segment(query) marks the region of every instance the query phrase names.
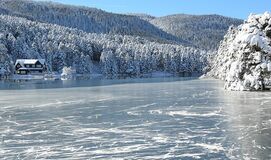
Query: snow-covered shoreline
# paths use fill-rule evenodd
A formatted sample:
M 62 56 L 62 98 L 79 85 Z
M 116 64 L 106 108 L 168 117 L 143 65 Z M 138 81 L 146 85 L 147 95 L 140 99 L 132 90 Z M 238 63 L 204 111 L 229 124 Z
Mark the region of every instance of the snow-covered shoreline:
M 196 77 L 200 78 L 202 74 L 196 72 L 192 73 L 173 74 L 171 73 L 160 71 L 156 71 L 151 73 L 142 75 L 138 77 L 135 76 L 119 75 L 117 77 L 113 78 L 108 78 L 104 75 L 99 73 L 87 74 L 75 74 L 71 76 L 63 77 L 62 74 L 58 73 L 49 74 L 41 75 L 13 75 L 8 77 L 4 79 L 0 79 L 0 81 L 6 80 L 9 81 L 9 80 L 13 81 L 28 80 L 26 81 L 37 80 L 45 80 L 43 81 L 52 80 L 82 80 L 101 79 L 135 79 L 154 78 L 168 78 L 173 77 L 171 78 L 178 77 Z

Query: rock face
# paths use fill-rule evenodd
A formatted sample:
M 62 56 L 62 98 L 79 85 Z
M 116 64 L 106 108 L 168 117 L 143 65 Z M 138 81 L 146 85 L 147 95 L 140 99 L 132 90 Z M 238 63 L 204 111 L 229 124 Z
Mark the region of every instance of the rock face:
M 262 90 L 267 88 L 267 86 L 271 86 L 271 15 L 268 11 L 263 14 L 255 15 L 251 14 L 248 19 L 241 25 L 236 28 L 231 27 L 221 43 L 219 48 L 218 53 L 212 60 L 211 70 L 207 75 L 226 81 L 225 88 L 229 90 Z

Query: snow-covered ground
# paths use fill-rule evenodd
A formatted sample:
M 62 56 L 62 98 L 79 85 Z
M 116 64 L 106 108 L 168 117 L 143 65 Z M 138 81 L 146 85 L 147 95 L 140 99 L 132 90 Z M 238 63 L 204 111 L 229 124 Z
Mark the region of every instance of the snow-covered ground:
M 50 81 L 50 86 L 46 80 L 35 84 L 22 82 L 15 85 L 10 83 L 0 84 L 18 90 L 0 90 L 0 159 L 6 160 L 13 159 L 142 159 L 271 159 L 270 132 L 271 126 L 270 118 L 271 92 L 227 92 L 222 89 L 224 83 L 214 80 L 201 80 L 182 78 L 155 78 L 153 79 L 144 79 L 88 81 L 76 81 L 76 85 L 66 81 Z M 54 86 L 59 87 L 59 82 L 69 88 L 54 88 Z M 17 88 L 24 88 L 23 91 Z
M 13 79 L 11 80 L 31 80 L 44 79 L 44 75 L 40 74 L 42 75 L 19 75 L 15 74 L 9 78 Z

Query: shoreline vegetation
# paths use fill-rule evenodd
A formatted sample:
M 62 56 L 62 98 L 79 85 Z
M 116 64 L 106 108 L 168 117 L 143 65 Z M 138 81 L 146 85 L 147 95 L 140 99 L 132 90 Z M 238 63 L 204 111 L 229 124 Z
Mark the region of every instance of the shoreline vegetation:
M 118 75 L 114 78 L 107 78 L 105 75 L 101 74 L 74 74 L 67 76 L 63 76 L 62 74 L 58 73 L 47 74 L 41 75 L 17 75 L 15 74 L 10 76 L 0 77 L 0 81 L 11 81 L 30 80 L 45 80 L 43 81 L 50 80 L 82 80 L 101 79 L 124 79 L 135 78 L 133 79 L 142 78 L 159 78 L 170 77 L 174 78 L 181 77 L 201 77 L 202 74 L 198 72 L 196 72 L 190 73 L 186 72 L 175 74 L 170 73 L 161 71 L 157 71 L 155 72 L 154 72 L 142 75 L 138 77 L 139 76 L 131 75 Z

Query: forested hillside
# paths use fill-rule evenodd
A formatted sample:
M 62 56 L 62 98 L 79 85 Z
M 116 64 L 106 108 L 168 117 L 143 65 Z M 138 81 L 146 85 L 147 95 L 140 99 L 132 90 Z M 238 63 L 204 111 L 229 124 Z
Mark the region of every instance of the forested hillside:
M 129 15 L 109 13 L 98 9 L 86 7 L 66 5 L 52 2 L 25 0 L 0 0 L 0 67 L 4 68 L 9 74 L 13 73 L 13 65 L 15 60 L 19 58 L 44 58 L 48 64 L 48 68 L 50 72 L 61 72 L 64 66 L 75 68 L 77 73 L 86 73 L 101 72 L 108 77 L 116 77 L 120 75 L 135 76 L 139 77 L 145 74 L 157 71 L 164 71 L 176 74 L 187 72 L 202 72 L 207 63 L 208 53 L 216 49 L 225 32 L 230 25 L 241 24 L 240 20 L 214 15 L 202 16 L 176 15 L 158 18 L 144 14 L 129 14 Z
M 26 18 L 30 20 L 55 24 L 61 25 L 67 27 L 76 28 L 89 33 L 99 33 L 110 34 L 131 35 L 144 37 L 150 40 L 164 43 L 177 44 L 188 46 L 193 46 L 207 50 L 213 50 L 218 48 L 219 43 L 223 38 L 229 26 L 242 24 L 242 20 L 235 19 L 216 15 L 197 16 L 180 14 L 162 17 L 155 17 L 144 14 L 131 14 L 127 15 L 110 13 L 98 9 L 86 7 L 73 6 L 50 2 L 39 2 L 28 0 L 0 0 L 0 13 Z
M 146 40 L 140 37 L 89 33 L 57 25 L 41 23 L 11 16 L 2 15 L 0 18 L 0 32 L 1 60 L 0 64 L 10 73 L 12 73 L 13 64 L 16 59 L 21 58 L 45 58 L 49 66 L 50 71 L 60 72 L 64 66 L 71 66 L 75 68 L 77 73 L 86 73 L 88 74 L 93 72 L 93 63 L 96 62 L 100 64 L 102 73 L 108 77 L 116 77 L 119 75 L 135 76 L 140 77 L 141 75 L 155 71 L 165 71 L 173 73 L 192 72 L 201 72 L 206 62 L 206 52 L 194 48 L 179 46 L 181 45 L 162 44 Z
M 94 8 L 83 7 L 67 5 L 57 3 L 49 2 L 40 2 L 28 0 L 0 0 L 0 13 L 9 14 L 9 15 L 21 17 L 36 21 L 49 23 L 61 25 L 66 27 L 75 28 L 82 30 L 89 33 L 96 33 L 113 34 L 128 35 L 141 36 L 147 38 L 151 40 L 155 40 L 160 42 L 173 43 L 172 41 L 185 45 L 189 45 L 189 43 L 183 40 L 165 32 L 158 28 L 153 25 L 147 21 L 143 20 L 136 16 L 119 14 L 110 13 Z

